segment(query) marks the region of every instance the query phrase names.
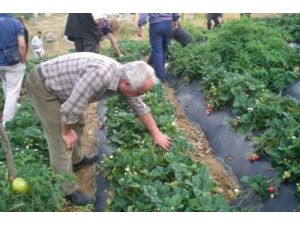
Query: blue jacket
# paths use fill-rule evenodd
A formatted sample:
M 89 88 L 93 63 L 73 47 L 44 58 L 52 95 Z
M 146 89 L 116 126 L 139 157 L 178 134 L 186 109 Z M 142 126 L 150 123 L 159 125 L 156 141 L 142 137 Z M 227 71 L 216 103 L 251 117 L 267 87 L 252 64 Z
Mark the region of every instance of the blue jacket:
M 0 13 L 0 66 L 8 66 L 4 52 L 4 50 L 11 48 L 15 48 L 16 49 L 18 48 L 18 44 L 17 37 L 20 36 L 24 36 L 24 28 L 20 21 L 16 19 L 12 16 L 8 14 L 6 14 Z

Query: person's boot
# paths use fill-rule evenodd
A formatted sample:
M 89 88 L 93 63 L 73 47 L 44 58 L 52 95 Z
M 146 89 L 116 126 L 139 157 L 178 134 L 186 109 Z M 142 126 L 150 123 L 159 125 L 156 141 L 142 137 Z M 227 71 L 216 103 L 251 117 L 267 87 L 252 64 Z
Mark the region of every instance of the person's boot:
M 90 204 L 94 203 L 95 199 L 87 196 L 82 192 L 79 190 L 77 190 L 75 191 L 69 195 L 66 196 L 66 200 L 75 205 L 82 206 L 89 204 Z
M 79 170 L 83 167 L 94 164 L 94 163 L 98 161 L 99 158 L 97 154 L 91 154 L 93 155 L 85 156 L 84 156 L 82 160 L 79 162 L 75 164 L 73 164 L 73 172 L 75 172 Z

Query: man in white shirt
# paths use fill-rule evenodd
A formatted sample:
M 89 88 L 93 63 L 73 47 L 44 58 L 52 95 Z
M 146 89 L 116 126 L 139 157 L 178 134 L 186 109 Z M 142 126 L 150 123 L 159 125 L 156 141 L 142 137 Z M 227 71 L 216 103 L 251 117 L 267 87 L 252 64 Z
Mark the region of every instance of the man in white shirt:
M 45 53 L 45 52 L 43 48 L 43 42 L 41 36 L 42 36 L 42 32 L 40 31 L 38 31 L 36 36 L 34 36 L 31 42 L 32 50 L 32 57 L 34 58 L 38 58 L 42 57 Z

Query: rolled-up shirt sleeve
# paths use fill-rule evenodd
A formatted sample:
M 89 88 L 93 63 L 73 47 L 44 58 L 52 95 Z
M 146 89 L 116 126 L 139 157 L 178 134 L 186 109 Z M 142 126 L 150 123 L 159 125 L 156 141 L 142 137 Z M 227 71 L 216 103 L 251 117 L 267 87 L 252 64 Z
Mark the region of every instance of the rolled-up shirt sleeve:
M 147 22 L 148 14 L 148 13 L 141 13 L 139 14 L 138 27 L 144 26 Z
M 148 106 L 144 103 L 140 97 L 127 97 L 125 98 L 128 104 L 133 111 L 133 114 L 136 116 L 142 116 L 150 112 L 150 110 Z

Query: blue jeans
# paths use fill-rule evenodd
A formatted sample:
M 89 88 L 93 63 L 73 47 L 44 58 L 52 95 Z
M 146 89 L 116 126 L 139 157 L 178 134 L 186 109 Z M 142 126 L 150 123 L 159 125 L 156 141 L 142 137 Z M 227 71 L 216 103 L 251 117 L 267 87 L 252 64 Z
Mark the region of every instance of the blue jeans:
M 163 82 L 165 81 L 164 70 L 164 66 L 165 64 L 168 45 L 171 37 L 172 29 L 172 22 L 171 20 L 169 21 L 162 21 L 157 23 L 151 24 L 149 29 L 150 39 L 151 49 L 151 53 L 149 61 L 152 65 L 156 73 L 156 76 Z

